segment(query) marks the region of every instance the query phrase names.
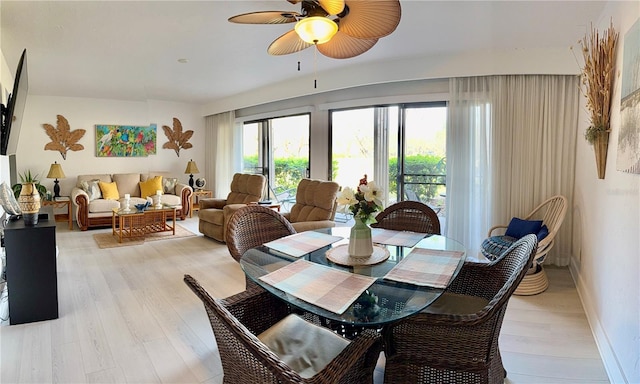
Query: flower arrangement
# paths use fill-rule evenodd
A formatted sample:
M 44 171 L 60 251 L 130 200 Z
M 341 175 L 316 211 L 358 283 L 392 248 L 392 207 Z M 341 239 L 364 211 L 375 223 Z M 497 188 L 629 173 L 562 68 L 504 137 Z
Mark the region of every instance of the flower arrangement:
M 348 209 L 354 215 L 354 219 L 358 219 L 366 224 L 374 222 L 374 213 L 382 210 L 382 203 L 383 193 L 381 189 L 376 185 L 374 181 L 367 181 L 367 175 L 365 174 L 363 179 L 361 179 L 355 192 L 349 186 L 343 189 L 338 197 L 338 204 L 344 207 L 345 211 Z
M 587 99 L 587 107 L 589 111 L 591 123 L 585 132 L 584 137 L 592 145 L 599 135 L 610 131 L 610 114 L 614 76 L 616 49 L 618 34 L 611 24 L 601 37 L 596 29 L 592 27 L 590 33 L 580 40 L 584 62 L 582 70 L 582 83 L 585 87 L 584 93 Z

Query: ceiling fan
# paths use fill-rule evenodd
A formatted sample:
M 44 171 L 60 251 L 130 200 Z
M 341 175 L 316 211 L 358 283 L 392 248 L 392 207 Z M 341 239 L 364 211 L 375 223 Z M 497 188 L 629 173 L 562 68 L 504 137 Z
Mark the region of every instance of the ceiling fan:
M 295 28 L 279 37 L 270 44 L 267 51 L 272 55 L 284 55 L 294 53 L 315 45 L 320 53 L 330 58 L 343 59 L 357 56 L 367 51 L 376 44 L 379 38 L 386 36 L 393 32 L 399 23 L 401 15 L 401 9 L 399 0 L 286 0 L 292 4 L 301 4 L 301 13 L 288 11 L 264 11 L 247 13 L 234 16 L 228 19 L 231 22 L 245 24 L 275 24 L 296 23 Z

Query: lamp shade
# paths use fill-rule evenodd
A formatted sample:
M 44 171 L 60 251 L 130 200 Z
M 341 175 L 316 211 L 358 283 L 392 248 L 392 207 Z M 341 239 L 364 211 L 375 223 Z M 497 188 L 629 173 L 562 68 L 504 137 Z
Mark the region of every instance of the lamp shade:
M 316 16 L 301 19 L 295 26 L 295 30 L 299 37 L 304 41 L 311 44 L 322 44 L 327 42 L 338 32 L 338 26 L 334 21 L 326 17 Z
M 185 172 L 185 174 L 195 174 L 199 173 L 198 167 L 197 167 L 196 163 L 192 160 L 190 160 L 187 165 Z
M 53 179 L 57 179 L 64 178 L 66 177 L 62 169 L 61 164 L 56 163 L 55 161 L 53 165 L 52 163 L 49 171 L 47 175 L 47 178 Z

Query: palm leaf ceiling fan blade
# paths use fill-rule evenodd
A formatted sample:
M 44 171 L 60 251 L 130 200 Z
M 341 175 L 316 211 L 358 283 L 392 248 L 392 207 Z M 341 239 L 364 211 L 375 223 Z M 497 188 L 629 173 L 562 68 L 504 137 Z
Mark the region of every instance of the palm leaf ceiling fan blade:
M 319 3 L 322 8 L 330 15 L 336 15 L 340 13 L 344 10 L 345 4 L 345 0 L 318 0 Z
M 302 40 L 295 31 L 296 30 L 291 30 L 284 34 L 279 37 L 271 43 L 267 50 L 269 54 L 274 55 L 284 55 L 294 53 L 305 49 L 313 45 Z
M 237 15 L 229 18 L 228 21 L 236 23 L 247 24 L 283 24 L 296 22 L 301 15 L 297 12 L 283 11 L 262 11 L 258 12 L 254 12 Z
M 340 30 L 352 37 L 364 39 L 380 38 L 388 35 L 394 31 L 399 23 L 401 16 L 401 9 L 399 0 L 345 0 L 347 14 L 339 19 Z
M 339 30 L 332 38 L 331 40 L 326 43 L 316 45 L 319 52 L 328 57 L 338 59 L 344 59 L 357 56 L 367 51 L 375 45 L 378 40 L 377 38 L 371 39 L 363 39 L 355 38 L 343 33 Z

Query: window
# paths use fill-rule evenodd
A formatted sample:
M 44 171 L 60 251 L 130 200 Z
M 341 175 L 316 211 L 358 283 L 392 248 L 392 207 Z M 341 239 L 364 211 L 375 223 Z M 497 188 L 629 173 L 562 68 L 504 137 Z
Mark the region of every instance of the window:
M 263 194 L 263 199 L 275 199 L 283 204 L 283 208 L 287 210 L 295 197 L 295 191 L 300 180 L 308 176 L 309 172 L 309 160 L 310 114 L 274 118 L 244 123 L 242 136 L 243 140 L 242 148 L 243 152 L 243 171 L 249 173 L 259 173 L 265 175 L 268 180 L 268 190 Z

